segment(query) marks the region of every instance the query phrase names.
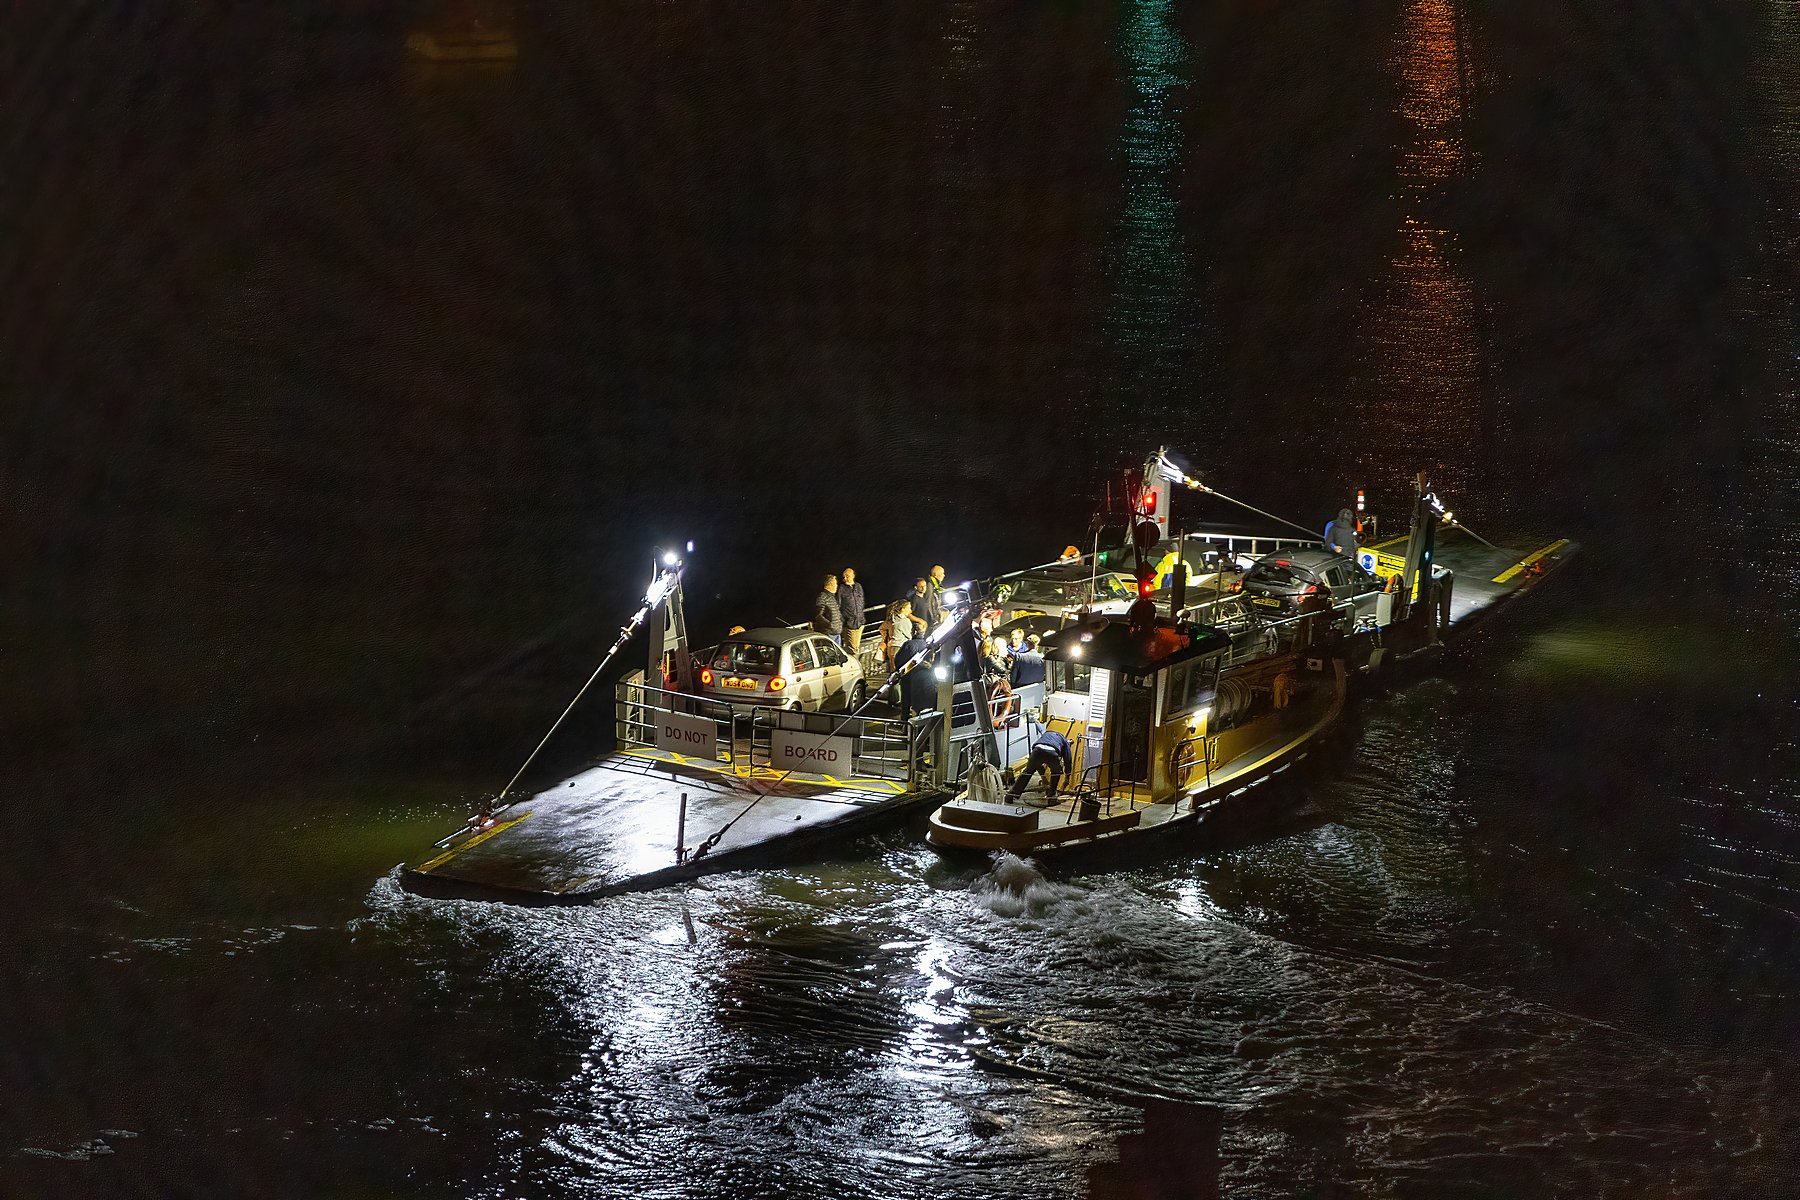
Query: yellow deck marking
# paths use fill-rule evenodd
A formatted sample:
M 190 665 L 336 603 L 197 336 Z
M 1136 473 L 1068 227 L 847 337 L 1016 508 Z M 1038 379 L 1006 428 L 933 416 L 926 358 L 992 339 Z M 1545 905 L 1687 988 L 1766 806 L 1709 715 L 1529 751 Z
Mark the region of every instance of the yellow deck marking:
M 1567 544 L 1567 539 L 1560 539 L 1537 551 L 1492 579 L 1493 583 L 1503 583 L 1509 580 L 1536 562 Z
M 529 818 L 532 814 L 528 812 L 516 818 L 496 825 L 470 838 L 466 841 L 414 869 L 420 873 L 426 873 L 459 854 L 489 839 Z
M 652 762 L 674 762 L 701 770 L 750 781 L 773 781 L 792 777 L 803 783 L 828 782 L 831 786 L 899 795 L 906 791 L 905 785 L 898 781 L 873 777 L 840 777 L 802 773 L 791 774 L 766 766 L 743 766 L 725 763 L 715 759 L 690 758 L 673 751 L 667 751 L 646 747 L 628 747 L 616 753 Z

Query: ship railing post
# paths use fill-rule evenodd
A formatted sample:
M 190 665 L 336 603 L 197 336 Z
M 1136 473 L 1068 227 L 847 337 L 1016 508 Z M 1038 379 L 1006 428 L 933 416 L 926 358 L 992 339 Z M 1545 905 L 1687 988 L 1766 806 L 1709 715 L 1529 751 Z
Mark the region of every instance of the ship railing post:
M 680 794 L 676 848 L 676 858 L 678 864 L 684 862 L 686 854 L 685 843 L 685 826 L 688 806 L 689 794 L 685 791 Z

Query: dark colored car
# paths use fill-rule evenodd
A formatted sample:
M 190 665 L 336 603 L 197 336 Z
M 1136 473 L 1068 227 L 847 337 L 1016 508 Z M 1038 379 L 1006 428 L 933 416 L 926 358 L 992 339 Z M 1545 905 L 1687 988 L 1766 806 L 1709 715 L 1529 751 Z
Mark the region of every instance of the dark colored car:
M 1334 604 L 1379 592 L 1382 581 L 1366 571 L 1350 557 L 1320 549 L 1297 549 L 1268 554 L 1257 560 L 1241 579 L 1241 593 L 1249 609 L 1272 615 L 1288 616 L 1300 612 L 1302 604 L 1327 593 Z

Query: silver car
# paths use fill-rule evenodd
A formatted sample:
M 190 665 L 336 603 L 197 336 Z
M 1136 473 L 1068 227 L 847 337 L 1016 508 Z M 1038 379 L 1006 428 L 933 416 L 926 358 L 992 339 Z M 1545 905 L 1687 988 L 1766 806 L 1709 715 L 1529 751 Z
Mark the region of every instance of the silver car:
M 1000 581 L 996 588 L 995 597 L 1002 623 L 1030 615 L 1069 615 L 1083 608 L 1106 613 L 1124 613 L 1137 598 L 1135 578 L 1121 573 L 1102 571 L 1096 575 L 1081 567 L 1049 567 Z
M 741 632 L 704 654 L 698 681 L 702 695 L 712 700 L 812 711 L 835 709 L 850 711 L 860 707 L 866 696 L 866 685 L 858 662 L 827 636 L 804 629 L 765 627 Z

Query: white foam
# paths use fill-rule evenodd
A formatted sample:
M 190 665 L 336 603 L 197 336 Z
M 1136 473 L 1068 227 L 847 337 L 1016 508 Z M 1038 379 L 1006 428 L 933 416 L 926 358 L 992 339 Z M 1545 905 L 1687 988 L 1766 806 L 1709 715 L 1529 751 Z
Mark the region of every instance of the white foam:
M 1001 917 L 1037 916 L 1057 905 L 1080 895 L 1080 890 L 1070 885 L 1051 882 L 1045 878 L 1035 860 L 1024 859 L 1005 851 L 997 851 L 992 856 L 993 866 L 990 872 L 975 879 L 970 889 L 980 903 L 990 911 Z

